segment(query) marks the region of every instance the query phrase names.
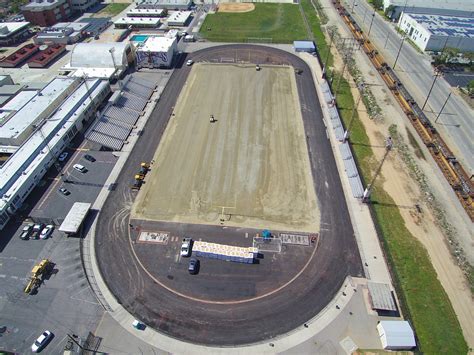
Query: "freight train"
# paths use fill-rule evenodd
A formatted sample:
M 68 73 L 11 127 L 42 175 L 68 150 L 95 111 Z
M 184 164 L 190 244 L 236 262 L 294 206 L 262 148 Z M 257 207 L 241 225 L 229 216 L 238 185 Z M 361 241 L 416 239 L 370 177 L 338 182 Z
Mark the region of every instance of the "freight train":
M 431 154 L 456 194 L 471 220 L 474 221 L 474 191 L 471 179 L 466 172 L 442 138 L 438 133 L 436 129 L 398 78 L 393 69 L 387 64 L 382 56 L 349 13 L 342 5 L 339 0 L 334 0 L 333 3 L 336 9 L 356 39 L 391 91 L 419 135 L 423 142 L 428 148 Z

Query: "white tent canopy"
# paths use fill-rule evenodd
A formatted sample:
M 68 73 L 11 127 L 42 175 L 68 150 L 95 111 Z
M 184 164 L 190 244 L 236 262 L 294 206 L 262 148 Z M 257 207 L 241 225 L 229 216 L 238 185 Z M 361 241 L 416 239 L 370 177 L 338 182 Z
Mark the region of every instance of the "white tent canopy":
M 416 343 L 414 333 L 410 325 L 407 321 L 380 321 L 377 327 L 381 342 L 384 349 L 393 350 L 410 349 L 416 347 Z
M 75 68 L 118 68 L 122 69 L 127 67 L 127 57 L 126 52 L 130 47 L 130 43 L 122 42 L 113 42 L 109 43 L 79 43 L 72 49 L 71 56 L 70 67 Z

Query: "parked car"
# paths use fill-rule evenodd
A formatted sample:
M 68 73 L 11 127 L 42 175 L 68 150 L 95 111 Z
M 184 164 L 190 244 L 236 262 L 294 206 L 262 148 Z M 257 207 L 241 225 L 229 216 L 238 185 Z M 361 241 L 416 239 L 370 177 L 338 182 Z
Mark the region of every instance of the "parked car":
M 24 226 L 20 235 L 20 239 L 24 240 L 28 240 L 30 235 L 31 235 L 33 228 L 34 225 L 33 224 L 29 224 L 25 226 Z
M 192 249 L 192 239 L 190 238 L 184 238 L 182 243 L 180 255 L 184 257 L 188 257 L 191 255 Z
M 73 168 L 76 170 L 82 173 L 88 172 L 87 171 L 87 170 L 83 165 L 79 164 L 75 164 L 74 163 Z
M 95 162 L 96 160 L 94 157 L 88 154 L 86 154 L 85 156 L 84 154 L 84 159 L 85 159 L 91 162 Z
M 187 60 L 186 64 L 187 66 L 191 66 L 194 62 L 194 61 L 190 59 L 188 60 Z
M 36 353 L 40 351 L 49 343 L 53 336 L 53 335 L 50 331 L 46 330 L 36 339 L 31 348 L 32 352 Z
M 64 195 L 66 196 L 70 194 L 70 191 L 65 188 L 60 188 L 59 191 L 60 192 Z
M 199 270 L 200 263 L 198 259 L 191 258 L 193 259 L 190 259 L 188 267 L 188 270 L 190 274 L 196 274 L 200 271 Z
M 40 239 L 47 239 L 52 233 L 54 229 L 54 225 L 48 225 L 41 231 L 40 235 Z
M 41 232 L 43 229 L 45 225 L 42 223 L 38 223 L 33 226 L 32 238 L 37 239 L 40 237 Z
M 68 156 L 68 152 L 64 152 L 60 154 L 58 158 L 58 161 L 62 162 L 65 161 L 65 160 Z

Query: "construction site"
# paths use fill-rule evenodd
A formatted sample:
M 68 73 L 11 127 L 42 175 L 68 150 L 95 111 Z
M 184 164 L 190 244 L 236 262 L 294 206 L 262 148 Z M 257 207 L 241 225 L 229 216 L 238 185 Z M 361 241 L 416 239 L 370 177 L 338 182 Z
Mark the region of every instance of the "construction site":
M 194 65 L 175 107 L 168 126 L 153 159 L 154 165 L 138 195 L 132 213 L 131 219 L 228 225 L 314 232 L 319 230 L 319 209 L 312 182 L 303 124 L 296 86 L 294 68 L 287 66 L 265 66 L 257 72 L 254 65 L 209 64 L 201 63 Z

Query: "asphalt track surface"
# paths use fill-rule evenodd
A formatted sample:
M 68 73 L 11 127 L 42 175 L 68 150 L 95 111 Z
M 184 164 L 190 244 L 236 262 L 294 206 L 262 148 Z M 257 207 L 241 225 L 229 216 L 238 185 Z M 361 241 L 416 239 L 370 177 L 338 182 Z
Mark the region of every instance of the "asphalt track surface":
M 117 181 L 117 189 L 111 192 L 100 213 L 96 231 L 96 254 L 101 273 L 110 290 L 121 304 L 133 315 L 155 329 L 170 336 L 189 342 L 208 345 L 232 346 L 260 342 L 288 332 L 313 318 L 328 304 L 340 288 L 347 275 L 363 277 L 363 269 L 330 143 L 327 136 L 318 99 L 310 69 L 301 59 L 289 53 L 273 48 L 250 45 L 225 45 L 202 50 L 179 59 L 177 66 Z M 232 295 L 221 295 L 227 302 L 213 302 L 216 289 L 200 285 L 200 297 L 182 297 L 169 288 L 162 287 L 150 274 L 144 264 L 165 267 L 156 256 L 154 265 L 150 260 L 137 260 L 134 239 L 129 226 L 130 209 L 135 196 L 130 190 L 130 184 L 140 162 L 152 159 L 190 69 L 183 64 L 189 57 L 195 61 L 219 62 L 242 61 L 264 64 L 289 64 L 303 71 L 296 78 L 308 147 L 309 158 L 321 215 L 321 229 L 318 245 L 299 275 L 284 288 L 259 299 L 249 291 L 245 302 L 232 302 Z M 196 233 L 204 234 L 223 233 L 221 226 L 195 226 Z M 173 231 L 187 233 L 193 230 L 192 225 L 175 224 Z M 242 281 L 249 284 L 248 290 L 258 289 L 258 280 L 249 278 Z M 199 278 L 187 278 L 188 282 L 205 282 Z M 230 273 L 228 282 L 233 282 Z

